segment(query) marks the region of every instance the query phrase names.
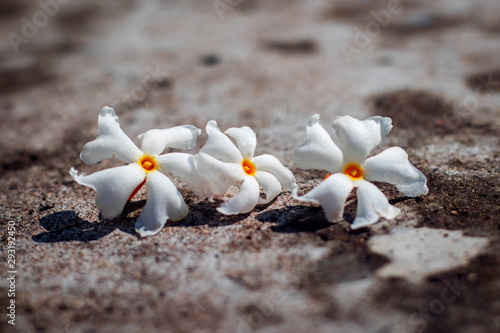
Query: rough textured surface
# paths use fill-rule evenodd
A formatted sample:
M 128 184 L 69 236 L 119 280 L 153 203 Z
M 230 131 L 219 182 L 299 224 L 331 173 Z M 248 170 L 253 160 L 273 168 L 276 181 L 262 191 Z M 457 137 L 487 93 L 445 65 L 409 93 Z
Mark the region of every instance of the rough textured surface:
M 368 243 L 368 247 L 371 252 L 390 258 L 390 262 L 376 270 L 377 276 L 388 278 L 393 277 L 406 279 L 413 282 L 419 282 L 425 277 L 468 264 L 470 259 L 476 257 L 488 243 L 487 239 L 483 237 L 464 237 L 461 231 L 451 231 L 424 227 L 416 229 L 394 229 L 390 234 L 373 236 Z
M 1 332 L 193 332 L 495 332 L 500 330 L 500 141 L 500 57 L 500 5 L 494 1 L 403 1 L 378 30 L 374 14 L 389 9 L 389 0 L 283 1 L 243 0 L 219 15 L 211 1 L 72 1 L 53 8 L 45 23 L 39 2 L 6 0 L 0 3 L 0 115 L 0 200 L 2 276 L 0 282 Z M 412 163 L 428 176 L 429 195 L 418 198 L 405 198 L 391 185 L 378 184 L 402 213 L 395 219 L 353 232 L 349 226 L 357 211 L 355 194 L 348 198 L 344 222 L 329 224 L 318 206 L 296 202 L 286 192 L 271 203 L 243 216 L 225 217 L 215 211 L 220 202 L 199 201 L 183 183 L 177 183 L 191 210 L 185 220 L 168 224 L 157 236 L 141 239 L 134 232 L 134 223 L 146 200 L 144 188 L 126 207 L 120 218 L 102 222 L 95 208 L 93 190 L 77 185 L 67 173 L 72 166 L 86 174 L 121 164 L 110 160 L 89 167 L 77 158 L 84 144 L 96 137 L 98 111 L 105 105 L 115 107 L 125 132 L 133 138 L 145 130 L 189 123 L 203 129 L 209 119 L 216 119 L 223 130 L 231 126 L 251 125 L 258 135 L 257 154 L 273 153 L 295 172 L 302 194 L 324 179 L 325 172 L 297 169 L 290 161 L 291 153 L 304 140 L 307 118 L 318 112 L 326 129 L 335 116 L 346 114 L 361 118 L 377 115 L 392 116 L 394 129 L 374 152 L 396 145 L 406 148 Z M 430 228 L 441 234 L 457 229 L 459 243 L 473 236 L 487 244 L 478 255 L 466 254 L 469 263 L 458 261 L 416 282 L 405 277 L 391 278 L 375 274 L 391 259 L 371 251 L 367 244 L 376 237 L 386 237 L 400 228 Z M 4 310 L 8 303 L 7 260 L 8 221 L 16 222 L 16 327 L 8 326 Z M 11 32 L 25 39 L 16 53 L 8 39 Z M 346 57 L 341 47 L 348 44 L 357 50 Z M 28 21 L 37 23 L 36 32 L 24 27 Z M 193 152 L 207 139 L 204 133 Z M 444 254 L 426 254 L 436 260 Z

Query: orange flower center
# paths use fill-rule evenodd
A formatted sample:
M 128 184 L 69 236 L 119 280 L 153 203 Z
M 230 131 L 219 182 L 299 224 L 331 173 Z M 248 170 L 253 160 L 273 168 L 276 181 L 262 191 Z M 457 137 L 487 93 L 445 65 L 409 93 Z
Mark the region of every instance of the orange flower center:
M 343 173 L 347 175 L 353 180 L 357 180 L 363 177 L 363 170 L 361 166 L 359 164 L 355 163 L 351 163 L 346 165 Z
M 138 162 L 141 166 L 147 173 L 153 171 L 155 171 L 158 167 L 158 165 L 154 157 L 147 155 L 143 155 Z
M 242 166 L 245 173 L 248 175 L 254 176 L 257 170 L 255 164 L 249 160 L 248 159 L 244 159 L 242 162 Z

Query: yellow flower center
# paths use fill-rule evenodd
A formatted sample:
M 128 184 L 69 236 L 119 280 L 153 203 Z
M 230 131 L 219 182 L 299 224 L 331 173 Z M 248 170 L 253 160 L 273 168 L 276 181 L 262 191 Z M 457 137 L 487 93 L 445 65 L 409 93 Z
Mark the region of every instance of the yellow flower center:
M 158 165 L 154 157 L 147 155 L 143 155 L 139 160 L 138 162 L 141 166 L 146 172 L 146 173 L 157 170 L 158 166 Z
M 254 176 L 257 170 L 255 164 L 249 160 L 248 159 L 244 159 L 241 164 L 245 173 L 248 175 Z
M 357 180 L 362 178 L 364 174 L 363 171 L 362 167 L 359 164 L 355 163 L 350 163 L 345 166 L 343 173 L 347 175 L 353 180 Z

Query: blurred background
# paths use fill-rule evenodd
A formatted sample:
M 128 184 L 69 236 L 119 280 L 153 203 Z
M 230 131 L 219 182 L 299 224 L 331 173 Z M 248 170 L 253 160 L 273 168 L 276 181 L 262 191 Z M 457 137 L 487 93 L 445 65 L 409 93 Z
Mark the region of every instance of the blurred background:
M 19 224 L 19 332 L 134 332 L 138 331 L 305 332 L 493 332 L 500 328 L 500 277 L 499 266 L 499 227 L 500 1 L 488 0 L 310 0 L 306 1 L 284 0 L 141 0 L 0 0 L 0 152 L 1 172 L 0 191 L 2 227 L 11 219 Z M 346 222 L 330 226 L 316 206 L 289 210 L 289 193 L 252 215 L 230 220 L 210 212 L 216 207 L 201 203 L 183 186 L 182 192 L 193 206 L 190 218 L 155 238 L 139 239 L 133 234 L 134 211 L 143 206 L 145 195 L 122 216 L 103 226 L 95 209 L 93 191 L 76 186 L 67 172 L 72 165 L 87 174 L 118 163 L 114 160 L 88 167 L 79 160 L 80 149 L 97 134 L 97 113 L 105 105 L 115 108 L 123 130 L 132 138 L 149 129 L 191 124 L 203 129 L 209 120 L 216 119 L 220 128 L 248 125 L 258 134 L 257 154 L 272 153 L 296 173 L 299 186 L 311 189 L 325 174 L 297 170 L 290 160 L 292 152 L 304 139 L 307 120 L 318 112 L 327 131 L 334 117 L 346 114 L 361 118 L 379 115 L 392 117 L 394 129 L 375 152 L 396 144 L 406 149 L 412 162 L 428 176 L 430 192 L 424 199 L 406 201 L 390 186 L 383 190 L 404 211 L 396 221 L 384 221 L 372 229 L 353 233 Z M 472 264 L 458 256 L 459 266 L 411 284 L 405 276 L 392 279 L 376 277 L 377 269 L 389 261 L 367 245 L 372 236 L 389 233 L 402 226 L 439 228 L 464 231 L 464 235 L 488 239 L 490 245 Z M 468 286 L 464 295 L 437 315 L 410 317 L 438 297 L 444 282 L 458 278 Z M 345 214 L 348 221 L 356 214 L 352 201 Z M 204 133 L 198 141 L 198 149 L 207 138 Z M 2 288 L 2 304 L 8 302 Z
M 494 1 L 385 1 L 371 0 L 349 1 L 267 1 L 245 0 L 181 1 L 93 1 L 59 0 L 49 1 L 1 0 L 1 83 L 3 127 L 17 129 L 12 135 L 2 131 L 3 146 L 15 150 L 23 149 L 35 154 L 54 147 L 70 124 L 83 129 L 82 122 L 94 122 L 98 111 L 105 105 L 113 106 L 133 136 L 153 126 L 159 127 L 189 121 L 202 128 L 209 119 L 217 119 L 221 128 L 245 124 L 256 127 L 264 144 L 293 149 L 302 138 L 288 136 L 290 128 L 304 128 L 305 121 L 314 113 L 320 113 L 327 123 L 337 115 L 348 114 L 362 118 L 374 112 L 392 116 L 398 110 L 386 110 L 395 103 L 405 104 L 406 99 L 417 99 L 424 107 L 427 100 L 437 97 L 450 105 L 454 112 L 486 122 L 496 118 L 491 108 L 498 104 L 499 76 L 499 4 Z M 426 111 L 422 108 L 407 116 L 417 119 Z M 37 136 L 37 140 L 28 145 L 22 138 Z M 408 95 L 390 95 L 408 89 Z M 402 124 L 394 119 L 395 127 Z

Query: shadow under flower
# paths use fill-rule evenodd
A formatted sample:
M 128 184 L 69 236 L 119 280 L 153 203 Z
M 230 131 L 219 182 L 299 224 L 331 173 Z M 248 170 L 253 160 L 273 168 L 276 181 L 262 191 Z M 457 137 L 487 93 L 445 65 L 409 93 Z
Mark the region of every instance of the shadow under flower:
M 40 243 L 50 243 L 74 241 L 81 241 L 85 242 L 98 240 L 103 237 L 109 234 L 117 228 L 122 231 L 138 237 L 134 227 L 134 223 L 124 223 L 124 221 L 128 222 L 127 214 L 135 208 L 128 203 L 123 213 L 117 218 L 110 220 L 102 220 L 98 222 L 93 222 L 80 218 L 75 211 L 68 210 L 49 214 L 41 218 L 39 221 L 42 226 L 48 232 L 43 232 L 32 237 L 33 241 Z
M 238 222 L 248 217 L 251 213 L 234 215 L 225 215 L 220 213 L 215 209 L 221 205 L 221 201 L 210 202 L 205 200 L 194 204 L 189 204 L 189 213 L 184 219 L 174 222 L 169 221 L 166 226 L 171 227 L 188 227 L 206 225 L 209 227 L 217 227 L 228 226 Z
M 370 231 L 370 227 L 363 227 L 352 231 L 346 224 L 351 225 L 356 217 L 357 200 L 352 198 L 348 199 L 344 208 L 343 220 L 332 223 L 327 221 L 323 209 L 319 206 L 293 206 L 267 211 L 257 215 L 255 218 L 261 222 L 267 222 L 276 223 L 277 225 L 271 227 L 272 231 L 284 233 L 314 232 L 331 227 L 347 228 L 347 233 L 360 234 Z M 394 199 L 395 203 L 407 200 L 407 197 Z
M 276 223 L 277 225 L 271 227 L 272 231 L 283 233 L 313 232 L 330 227 L 333 225 L 326 220 L 324 216 L 321 207 L 301 206 L 291 206 L 283 208 L 266 211 L 257 215 L 256 219 L 261 222 L 267 222 Z
M 399 197 L 392 199 L 390 199 L 389 202 L 392 205 L 409 200 L 413 200 L 418 203 L 420 203 L 424 200 L 423 199 L 422 197 L 415 197 L 401 196 L 403 197 Z

